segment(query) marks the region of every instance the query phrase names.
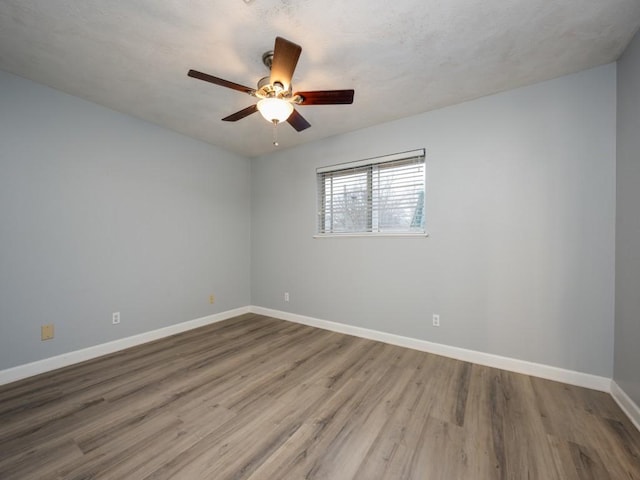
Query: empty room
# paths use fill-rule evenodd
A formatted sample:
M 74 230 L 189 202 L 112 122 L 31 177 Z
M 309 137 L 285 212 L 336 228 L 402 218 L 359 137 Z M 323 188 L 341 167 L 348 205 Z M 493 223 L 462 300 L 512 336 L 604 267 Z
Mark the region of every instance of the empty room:
M 493 480 L 640 480 L 640 27 L 639 0 L 385 1 L 225 0 L 182 2 L 171 0 L 1 0 L 0 5 L 0 480 L 160 479 Z

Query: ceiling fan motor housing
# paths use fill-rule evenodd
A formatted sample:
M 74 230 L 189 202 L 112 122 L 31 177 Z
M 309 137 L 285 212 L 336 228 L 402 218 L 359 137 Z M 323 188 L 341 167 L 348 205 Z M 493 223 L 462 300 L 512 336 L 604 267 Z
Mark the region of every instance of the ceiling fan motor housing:
M 290 85 L 288 90 L 285 90 L 282 84 L 278 82 L 276 82 L 273 84 L 270 83 L 270 78 L 271 77 L 267 76 L 262 78 L 258 81 L 257 88 L 255 92 L 255 96 L 262 98 L 272 98 L 274 97 L 284 99 L 291 99 L 292 95 L 292 90 Z

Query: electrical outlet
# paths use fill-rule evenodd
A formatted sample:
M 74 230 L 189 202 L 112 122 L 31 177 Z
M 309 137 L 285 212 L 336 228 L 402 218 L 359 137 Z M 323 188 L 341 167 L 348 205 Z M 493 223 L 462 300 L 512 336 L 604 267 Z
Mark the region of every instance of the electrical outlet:
M 440 325 L 440 318 L 439 314 L 433 314 L 432 322 L 434 327 L 439 327 Z
M 215 302 L 215 298 L 214 294 L 211 294 L 209 297 L 209 302 L 210 304 L 214 304 Z
M 120 312 L 114 312 L 112 315 L 112 324 L 119 324 L 120 322 Z
M 54 324 L 49 324 L 45 325 L 41 325 L 41 339 L 42 341 L 49 340 L 54 338 Z
M 289 292 L 284 292 L 284 300 L 285 302 L 289 302 L 290 300 Z

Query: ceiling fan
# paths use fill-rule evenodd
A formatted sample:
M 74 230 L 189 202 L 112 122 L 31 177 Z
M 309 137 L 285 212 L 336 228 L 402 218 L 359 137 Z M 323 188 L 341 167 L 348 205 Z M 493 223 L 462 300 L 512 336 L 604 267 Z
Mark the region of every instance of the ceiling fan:
M 353 104 L 354 90 L 329 90 L 292 92 L 291 80 L 300 55 L 302 50 L 300 46 L 281 37 L 276 37 L 274 50 L 266 52 L 262 55 L 262 60 L 266 67 L 270 69 L 270 76 L 266 76 L 259 80 L 256 89 L 251 88 L 194 70 L 189 70 L 188 76 L 245 93 L 260 99 L 257 103 L 230 115 L 222 119 L 223 121 L 234 122 L 239 120 L 259 111 L 265 119 L 274 125 L 274 136 L 276 125 L 286 120 L 296 131 L 300 132 L 311 126 L 305 118 L 293 107 L 297 106 L 347 104 Z M 274 139 L 274 146 L 278 141 Z

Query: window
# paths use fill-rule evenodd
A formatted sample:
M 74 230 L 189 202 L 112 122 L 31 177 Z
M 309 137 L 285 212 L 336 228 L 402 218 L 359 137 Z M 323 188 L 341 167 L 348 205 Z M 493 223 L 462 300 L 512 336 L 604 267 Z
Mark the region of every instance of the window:
M 318 193 L 318 235 L 363 234 L 425 234 L 425 150 L 421 149 L 413 151 L 317 169 Z

